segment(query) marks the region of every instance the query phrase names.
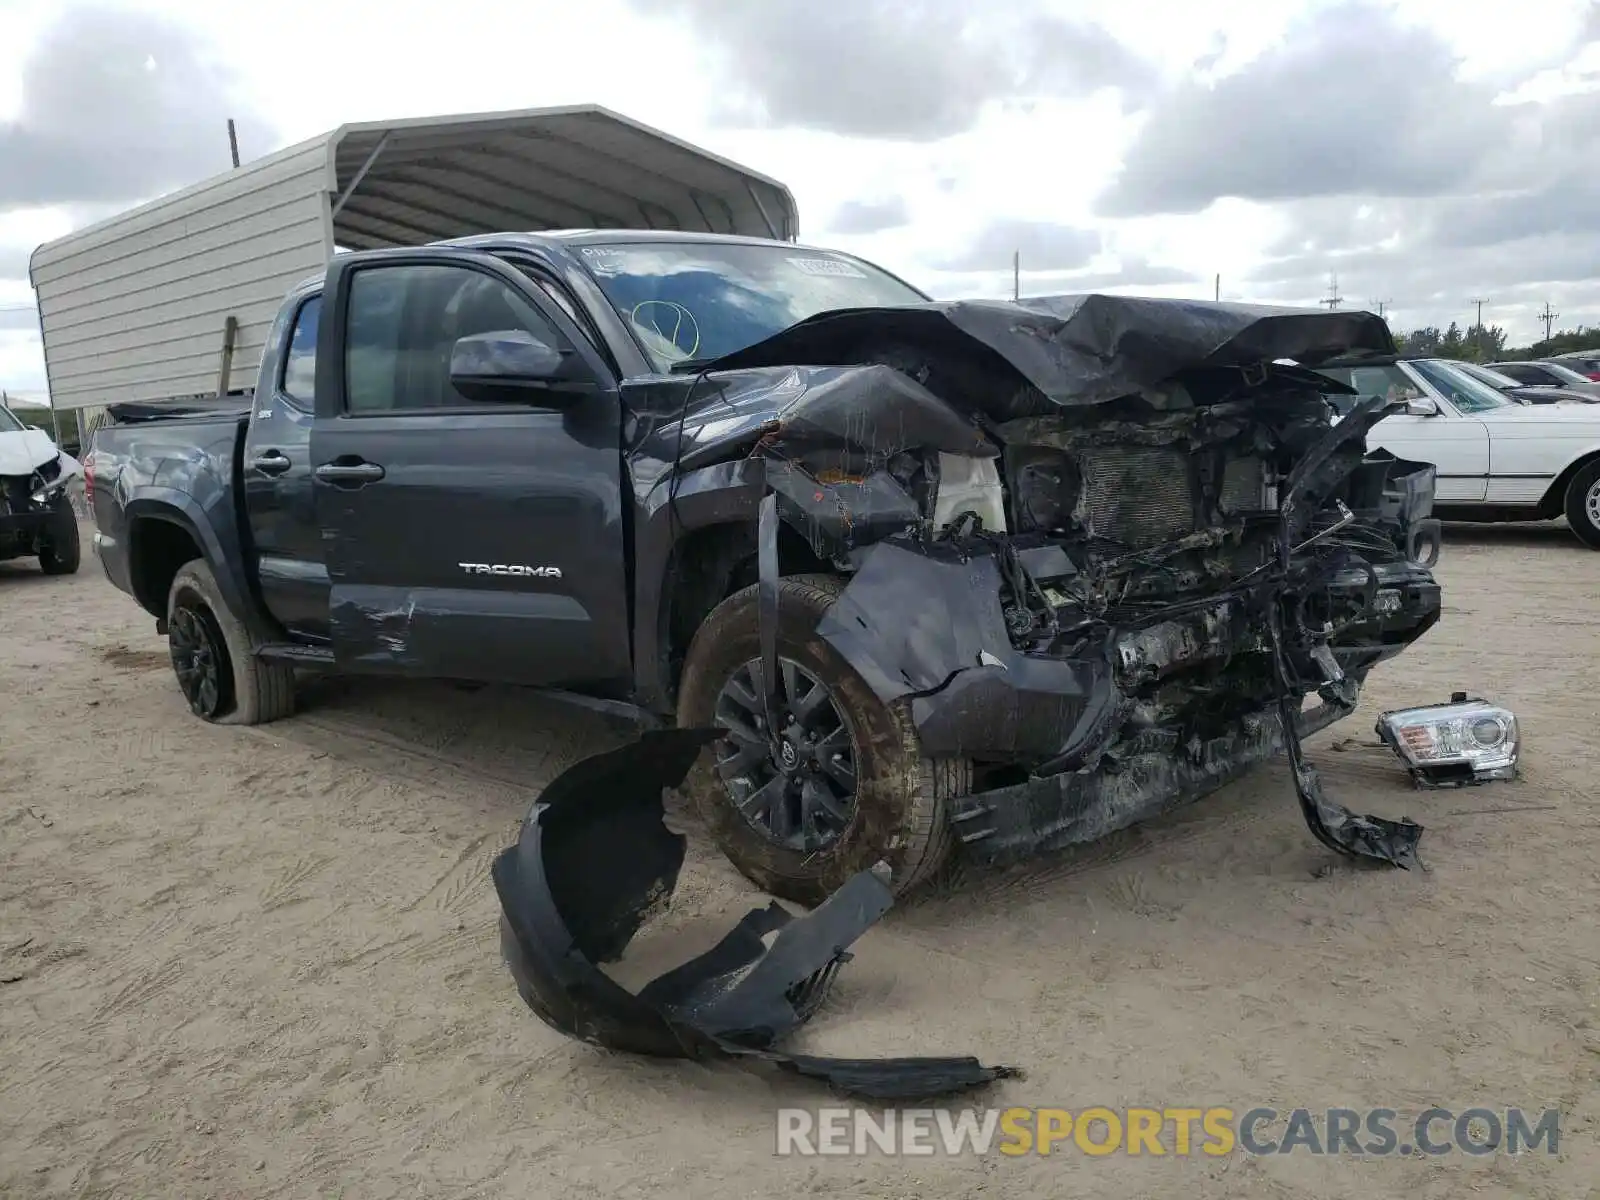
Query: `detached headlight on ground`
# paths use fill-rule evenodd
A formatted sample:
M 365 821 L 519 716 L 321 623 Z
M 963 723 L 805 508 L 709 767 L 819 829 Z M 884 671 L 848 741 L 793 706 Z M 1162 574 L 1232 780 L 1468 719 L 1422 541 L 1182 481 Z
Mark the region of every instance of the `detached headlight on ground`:
M 1375 732 L 1399 756 L 1419 784 L 1436 787 L 1454 786 L 1515 777 L 1520 739 L 1515 716 L 1508 709 L 1456 692 L 1450 703 L 1381 713 Z

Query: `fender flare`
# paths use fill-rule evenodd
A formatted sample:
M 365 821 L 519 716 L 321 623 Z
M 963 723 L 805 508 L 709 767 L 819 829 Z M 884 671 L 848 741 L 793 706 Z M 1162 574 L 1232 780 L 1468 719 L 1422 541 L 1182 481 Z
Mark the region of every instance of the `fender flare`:
M 671 501 L 668 497 L 670 482 L 665 480 L 637 501 L 633 524 L 634 578 L 634 684 L 637 702 L 646 709 L 668 715 L 672 710 L 670 681 L 662 670 L 662 627 L 669 571 L 676 551 L 687 536 L 719 525 L 749 530 L 753 552 L 760 504 L 766 488 L 764 462 L 752 459 L 741 459 L 686 472 L 679 478 Z
M 207 513 L 191 495 L 176 489 L 157 485 L 147 485 L 135 489 L 123 506 L 129 537 L 130 569 L 134 544 L 133 533 L 136 523 L 148 520 L 164 521 L 182 528 L 201 550 L 201 556 L 211 568 L 222 596 L 234 615 L 252 629 L 260 628 L 260 620 L 253 604 L 237 550 L 231 557 Z M 156 597 L 157 615 L 164 618 L 164 597 Z

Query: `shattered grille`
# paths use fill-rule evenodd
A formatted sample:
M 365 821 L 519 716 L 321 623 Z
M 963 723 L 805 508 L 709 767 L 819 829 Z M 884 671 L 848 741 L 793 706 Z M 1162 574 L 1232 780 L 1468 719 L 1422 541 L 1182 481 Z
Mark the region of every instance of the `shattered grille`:
M 1101 448 L 1085 455 L 1079 464 L 1082 475 L 1082 516 L 1091 533 L 1140 547 L 1167 542 L 1193 531 L 1194 523 L 1187 454 L 1164 447 Z
M 1261 459 L 1252 457 L 1229 460 L 1225 463 L 1219 502 L 1222 513 L 1230 515 L 1263 508 L 1264 477 L 1264 464 Z

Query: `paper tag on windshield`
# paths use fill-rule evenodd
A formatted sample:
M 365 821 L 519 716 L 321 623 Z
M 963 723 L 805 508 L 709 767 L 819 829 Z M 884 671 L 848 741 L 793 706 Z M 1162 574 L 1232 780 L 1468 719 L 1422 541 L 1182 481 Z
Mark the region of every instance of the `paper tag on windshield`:
M 620 250 L 611 247 L 579 246 L 579 251 L 589 269 L 598 274 L 607 275 L 619 273 L 624 267 L 624 256 Z
M 787 261 L 806 274 L 814 276 L 827 277 L 867 278 L 866 274 L 850 263 L 837 259 L 789 257 Z

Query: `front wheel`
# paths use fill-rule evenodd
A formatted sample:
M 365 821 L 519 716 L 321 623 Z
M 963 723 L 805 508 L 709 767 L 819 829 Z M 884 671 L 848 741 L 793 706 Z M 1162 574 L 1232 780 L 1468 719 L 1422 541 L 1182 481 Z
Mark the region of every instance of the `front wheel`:
M 1590 549 L 1600 549 L 1600 458 L 1580 468 L 1569 483 L 1565 499 L 1565 515 L 1572 530 Z
M 721 727 L 728 735 L 715 746 L 715 766 L 695 771 L 689 789 L 718 846 L 747 878 L 774 895 L 805 905 L 818 904 L 854 874 L 881 861 L 889 864 L 893 890 L 900 895 L 922 884 L 947 857 L 951 839 L 947 802 L 970 791 L 971 765 L 967 760 L 931 760 L 922 755 L 905 703 L 884 704 L 830 645 L 816 635 L 816 626 L 843 588 L 842 581 L 826 576 L 800 576 L 780 580 L 777 639 L 779 674 L 774 727 L 768 725 L 763 697 L 757 585 L 724 600 L 705 620 L 687 651 L 676 719 L 681 727 Z
M 53 502 L 51 511 L 40 539 L 38 557 L 42 572 L 47 575 L 64 575 L 77 573 L 81 559 L 80 535 L 76 517 L 66 493 L 59 493 Z

